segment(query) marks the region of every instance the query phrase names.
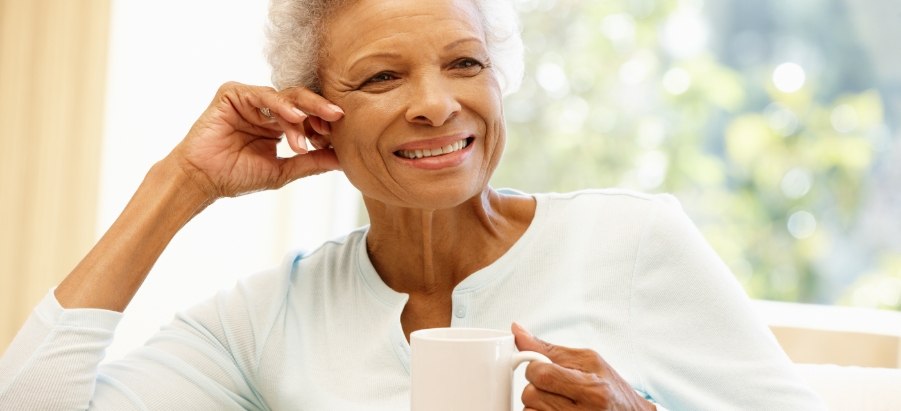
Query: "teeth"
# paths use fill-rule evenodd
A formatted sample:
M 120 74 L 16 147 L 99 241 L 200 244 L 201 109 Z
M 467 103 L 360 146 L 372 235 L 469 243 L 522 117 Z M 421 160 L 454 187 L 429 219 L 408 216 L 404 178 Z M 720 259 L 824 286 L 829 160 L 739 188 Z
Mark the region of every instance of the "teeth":
M 463 139 L 440 148 L 419 150 L 401 150 L 396 153 L 402 157 L 410 159 L 416 159 L 441 155 L 451 153 L 463 149 L 467 144 L 467 140 Z

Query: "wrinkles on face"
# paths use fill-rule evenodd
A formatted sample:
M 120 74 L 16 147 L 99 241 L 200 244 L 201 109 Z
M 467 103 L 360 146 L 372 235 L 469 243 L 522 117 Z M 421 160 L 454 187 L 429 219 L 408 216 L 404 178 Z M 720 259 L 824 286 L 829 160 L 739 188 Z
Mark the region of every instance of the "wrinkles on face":
M 361 0 L 334 14 L 326 27 L 326 49 L 320 69 L 323 96 L 344 109 L 346 116 L 332 125 L 331 143 L 348 178 L 364 195 L 396 206 L 433 209 L 453 206 L 477 194 L 485 188 L 500 156 L 504 143 L 501 95 L 495 72 L 491 69 L 479 13 L 470 0 L 429 1 L 407 0 L 391 1 Z M 411 162 L 395 154 L 399 147 L 415 142 L 445 138 L 455 135 L 472 136 L 472 143 L 463 165 L 441 169 L 426 169 L 409 166 Z
M 346 8 L 345 13 L 336 13 L 326 25 L 329 29 L 324 44 L 326 50 L 342 52 L 340 58 L 323 61 L 320 68 L 338 78 L 352 71 L 355 65 L 368 55 L 383 53 L 403 57 L 409 51 L 425 52 L 430 51 L 431 47 L 419 47 L 412 49 L 400 46 L 412 40 L 418 46 L 464 35 L 468 32 L 478 39 L 484 39 L 485 35 L 481 27 L 479 14 L 468 0 L 449 3 L 461 3 L 471 7 L 429 7 L 440 3 L 435 1 L 419 2 L 418 6 L 426 6 L 421 9 L 405 7 L 390 7 L 392 4 L 382 1 L 359 1 L 351 8 Z M 326 56 L 336 56 L 330 53 Z

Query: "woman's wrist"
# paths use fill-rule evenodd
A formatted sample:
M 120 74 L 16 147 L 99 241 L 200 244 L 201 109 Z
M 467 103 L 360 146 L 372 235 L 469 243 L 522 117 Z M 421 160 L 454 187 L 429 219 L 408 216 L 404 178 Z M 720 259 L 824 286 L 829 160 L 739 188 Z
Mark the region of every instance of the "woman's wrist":
M 122 312 L 126 308 L 166 246 L 182 227 L 214 200 L 194 183 L 188 175 L 168 158 L 152 166 L 145 178 L 121 214 L 89 253 L 60 284 L 54 293 L 61 306 L 68 308 L 99 308 Z
M 138 191 L 148 186 L 161 195 L 160 200 L 165 203 L 169 203 L 168 207 L 182 217 L 186 217 L 185 223 L 219 198 L 204 176 L 199 176 L 200 172 L 189 172 L 182 162 L 170 155 L 154 164 L 145 176 Z

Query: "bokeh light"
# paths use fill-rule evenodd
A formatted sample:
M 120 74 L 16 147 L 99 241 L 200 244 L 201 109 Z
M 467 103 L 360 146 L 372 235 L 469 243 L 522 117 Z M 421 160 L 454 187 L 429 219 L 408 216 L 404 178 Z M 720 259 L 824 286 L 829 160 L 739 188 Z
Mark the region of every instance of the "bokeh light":
M 798 211 L 790 215 L 787 223 L 787 227 L 792 236 L 800 240 L 806 239 L 810 237 L 815 233 L 817 226 L 817 220 L 809 211 Z
M 680 95 L 686 92 L 690 88 L 692 81 L 690 74 L 685 70 L 680 67 L 673 67 L 665 73 L 662 82 L 663 88 L 669 93 L 673 95 Z
M 796 92 L 802 88 L 806 81 L 806 74 L 803 68 L 799 64 L 789 62 L 781 64 L 774 69 L 772 76 L 773 83 L 777 89 L 785 93 L 792 93 Z
M 526 39 L 527 75 L 521 91 L 505 99 L 508 124 L 508 148 L 492 184 L 532 191 L 564 191 L 595 187 L 621 187 L 643 191 L 673 193 L 753 298 L 900 308 L 893 296 L 901 292 L 901 199 L 894 184 L 901 175 L 901 164 L 896 157 L 901 150 L 901 73 L 901 60 L 888 58 L 895 54 L 893 43 L 875 44 L 872 39 L 884 39 L 887 27 L 861 24 L 855 13 L 872 13 L 890 1 L 854 2 L 827 0 L 789 4 L 773 0 L 750 3 L 739 0 L 672 0 L 556 1 L 518 0 Z M 892 293 L 871 291 L 880 287 L 890 287 Z

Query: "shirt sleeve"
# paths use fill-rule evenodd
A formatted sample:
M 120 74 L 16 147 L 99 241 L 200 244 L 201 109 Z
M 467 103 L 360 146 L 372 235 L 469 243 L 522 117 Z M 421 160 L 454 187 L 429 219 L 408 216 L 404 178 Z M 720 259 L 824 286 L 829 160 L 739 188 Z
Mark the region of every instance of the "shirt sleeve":
M 704 239 L 672 196 L 660 196 L 642 235 L 634 270 L 630 312 L 635 354 L 638 359 L 642 388 L 661 406 L 671 410 L 825 410 L 825 405 L 804 382 L 767 327 L 753 311 L 750 300 L 730 271 Z
M 51 291 L 35 309 L 0 361 L 0 409 L 83 410 L 165 410 L 180 409 L 207 410 L 256 409 L 261 408 L 252 388 L 213 328 L 204 324 L 204 315 L 214 318 L 216 300 L 195 308 L 188 314 L 181 314 L 142 347 L 120 360 L 105 364 L 101 363 L 122 314 L 101 309 L 62 309 Z

